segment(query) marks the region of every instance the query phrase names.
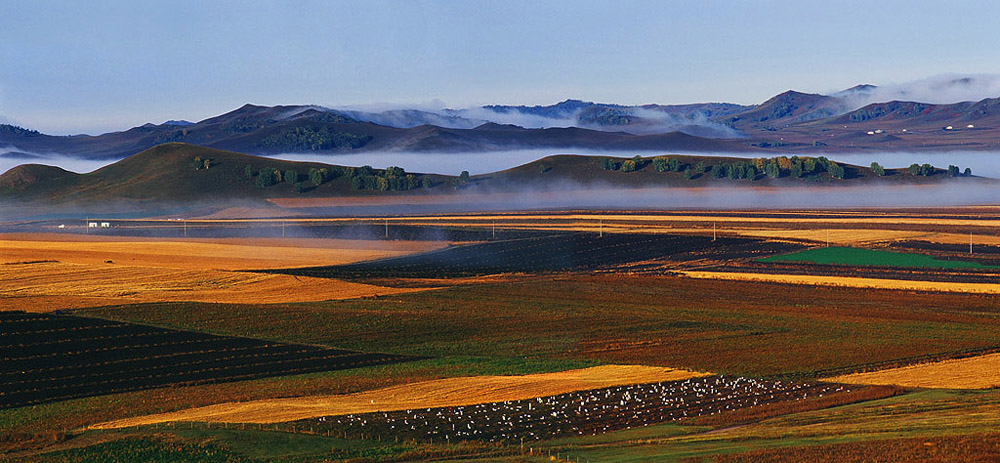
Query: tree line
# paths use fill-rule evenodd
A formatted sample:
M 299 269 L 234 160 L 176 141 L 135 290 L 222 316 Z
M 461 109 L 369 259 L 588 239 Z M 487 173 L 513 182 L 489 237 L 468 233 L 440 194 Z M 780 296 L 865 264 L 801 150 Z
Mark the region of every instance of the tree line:
M 637 155 L 629 159 L 601 158 L 600 164 L 603 169 L 611 171 L 632 172 L 639 170 L 650 164 L 655 172 L 680 172 L 688 179 L 698 178 L 703 175 L 710 175 L 714 178 L 743 179 L 753 181 L 763 177 L 770 178 L 813 178 L 824 173 L 835 179 L 843 179 L 853 174 L 844 166 L 823 156 L 814 157 L 806 156 L 782 156 L 710 163 L 700 159 L 696 164 L 687 163 L 679 157 L 657 156 L 649 160 Z M 914 176 L 931 176 L 938 172 L 937 168 L 929 164 L 918 164 L 914 163 L 905 171 Z M 972 175 L 971 168 L 965 168 L 963 172 L 958 166 L 949 165 L 947 175 L 954 177 L 968 177 Z M 886 169 L 877 162 L 872 162 L 870 168 L 873 175 L 881 177 L 887 175 Z
M 282 170 L 274 167 L 257 168 L 249 164 L 244 167 L 244 176 L 248 179 L 253 179 L 256 186 L 264 188 L 283 183 L 291 184 L 295 192 L 300 193 L 328 182 L 342 176 L 349 176 L 351 188 L 357 190 L 392 191 L 403 191 L 421 188 L 431 188 L 434 184 L 429 177 L 416 175 L 405 172 L 403 168 L 394 166 L 383 169 L 376 169 L 367 165 L 355 168 L 351 167 L 330 166 L 321 168 L 310 168 L 304 175 L 293 169 Z M 205 169 L 210 161 L 205 161 Z

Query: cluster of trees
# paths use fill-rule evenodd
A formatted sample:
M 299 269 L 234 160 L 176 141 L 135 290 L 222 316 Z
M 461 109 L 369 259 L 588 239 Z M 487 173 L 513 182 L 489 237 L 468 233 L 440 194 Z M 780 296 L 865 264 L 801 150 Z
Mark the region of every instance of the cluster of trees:
M 926 163 L 922 164 L 914 163 L 907 168 L 907 172 L 911 175 L 916 176 L 930 176 L 935 174 L 937 170 L 933 165 Z M 973 174 L 971 168 L 965 168 L 963 172 L 957 165 L 949 165 L 947 172 L 950 177 L 969 177 Z M 871 171 L 878 176 L 884 176 L 886 172 L 884 168 L 877 162 L 871 162 Z
M 402 167 L 389 167 L 383 170 L 378 170 L 366 165 L 355 169 L 351 169 L 351 184 L 353 189 L 358 190 L 391 191 L 403 191 L 416 189 L 421 187 L 429 188 L 433 185 L 429 178 L 425 177 L 421 179 L 414 175 L 406 173 Z
M 309 127 L 295 127 L 284 132 L 264 137 L 259 143 L 259 147 L 282 151 L 315 151 L 339 148 L 358 148 L 368 143 L 373 137 L 366 135 L 358 135 L 345 132 L 331 131 L 325 127 L 317 129 Z
M 969 177 L 973 174 L 971 168 L 967 167 L 961 173 L 959 167 L 954 165 L 949 165 L 948 172 L 949 176 L 954 177 L 958 177 L 960 176 L 965 177 Z
M 884 168 L 877 162 L 872 162 L 870 167 L 872 172 L 877 176 L 884 176 L 886 172 Z
M 637 155 L 632 158 L 624 161 L 620 163 L 611 158 L 602 158 L 601 165 L 604 170 L 620 170 L 624 172 L 632 172 L 640 169 L 646 165 L 646 161 L 639 155 Z
M 710 167 L 713 178 L 727 178 L 735 180 L 740 179 L 745 179 L 753 181 L 757 178 L 759 171 L 753 161 L 737 161 L 733 162 L 721 162 Z
M 935 173 L 935 167 L 931 165 L 926 163 L 921 165 L 922 164 L 913 163 L 908 167 L 908 171 L 911 175 L 918 176 L 929 176 Z
M 468 184 L 470 181 L 470 175 L 468 171 L 462 171 L 459 176 L 451 181 L 451 184 L 454 189 L 457 189 L 463 186 Z M 430 186 L 425 183 L 425 188 Z M 430 180 L 429 179 L 425 179 L 425 182 Z
M 824 157 L 817 158 L 792 156 L 788 157 L 761 158 L 728 162 L 724 161 L 711 165 L 706 165 L 703 160 L 694 165 L 686 163 L 675 157 L 658 156 L 652 159 L 651 163 L 655 172 L 683 172 L 686 178 L 691 179 L 710 171 L 715 178 L 745 179 L 754 180 L 762 175 L 772 178 L 787 176 L 800 178 L 824 172 L 835 178 L 843 179 L 847 173 L 844 167 Z M 602 158 L 601 167 L 606 170 L 618 170 L 629 172 L 641 169 L 647 162 L 638 155 L 631 159 L 619 162 L 611 158 Z
M 262 188 L 272 186 L 283 182 L 291 184 L 294 191 L 298 193 L 305 191 L 308 187 L 307 181 L 314 186 L 318 186 L 343 174 L 342 169 L 336 166 L 332 166 L 329 168 L 310 168 L 305 179 L 298 171 L 291 169 L 283 171 L 277 168 L 271 167 L 266 167 L 258 169 L 251 165 L 244 166 L 244 174 L 247 179 L 255 178 L 255 185 Z M 208 160 L 206 160 L 205 168 L 209 167 Z
M 22 127 L 14 125 L 6 124 L 0 124 L 0 134 L 6 134 L 20 136 L 38 136 L 41 134 L 36 130 L 26 129 Z

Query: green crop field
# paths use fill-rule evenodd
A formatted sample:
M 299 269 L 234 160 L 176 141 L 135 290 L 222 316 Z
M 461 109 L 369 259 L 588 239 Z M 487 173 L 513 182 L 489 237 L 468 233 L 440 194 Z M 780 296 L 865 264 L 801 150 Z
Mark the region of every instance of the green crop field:
M 844 247 L 822 247 L 805 250 L 795 253 L 768 257 L 760 260 L 764 262 L 799 262 L 819 264 L 829 264 L 863 266 L 958 269 L 968 269 L 997 268 L 970 261 L 944 260 L 921 254 L 894 252 Z

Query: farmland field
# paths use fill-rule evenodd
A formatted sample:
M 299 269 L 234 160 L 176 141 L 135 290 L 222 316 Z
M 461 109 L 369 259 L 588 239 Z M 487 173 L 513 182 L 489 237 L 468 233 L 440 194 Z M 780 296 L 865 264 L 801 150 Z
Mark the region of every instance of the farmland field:
M 111 422 L 94 424 L 93 428 L 116 428 L 174 421 L 206 421 L 240 423 L 271 423 L 297 420 L 314 417 L 403 410 L 415 408 L 468 406 L 492 402 L 520 400 L 550 395 L 615 386 L 678 380 L 703 376 L 708 374 L 666 368 L 619 365 L 604 365 L 583 369 L 513 376 L 487 376 L 459 377 L 413 383 L 351 394 L 227 403 L 164 414 L 144 416 Z
M 828 378 L 829 381 L 858 384 L 877 384 L 924 388 L 975 389 L 1000 387 L 1000 354 L 988 354 L 966 358 L 952 359 L 893 368 L 844 375 Z
M 259 302 L 296 302 L 351 298 L 403 292 L 411 290 L 325 279 L 295 278 L 283 275 L 265 275 L 242 270 L 326 263 L 345 263 L 435 249 L 445 244 L 437 242 L 395 242 L 307 239 L 278 240 L 262 238 L 238 240 L 232 239 L 160 239 L 90 235 L 10 234 L 0 238 L 0 310 L 44 311 L 118 303 L 180 300 L 214 302 L 243 302 L 250 293 Z
M 0 408 L 10 408 L 75 398 L 160 387 L 189 385 L 376 365 L 410 360 L 403 356 L 364 353 L 297 345 L 270 343 L 254 339 L 226 337 L 84 318 L 19 312 L 0 312 L 0 387 Z
M 190 355 L 164 347 L 158 358 L 179 375 L 174 383 L 86 392 L 67 399 L 38 387 L 36 404 L 0 409 L 0 461 L 100 461 L 108 451 L 138 459 L 219 457 L 220 461 L 550 461 L 720 461 L 787 456 L 785 450 L 850 456 L 869 443 L 892 452 L 914 439 L 975 451 L 993 442 L 983 432 L 999 424 L 1000 396 L 991 388 L 1000 339 L 998 271 L 1000 240 L 987 233 L 998 222 L 991 208 L 961 210 L 572 212 L 390 217 L 308 217 L 123 221 L 89 235 L 54 231 L 57 222 L 12 226 L 18 233 L 1 235 L 0 301 L 6 309 L 60 314 L 6 312 L 8 316 L 81 320 L 95 327 L 140 329 L 130 348 L 104 345 L 104 358 L 80 362 L 88 353 L 63 354 L 65 365 L 27 370 L 25 360 L 9 363 L 8 381 L 60 381 L 85 390 L 84 373 L 134 378 L 111 367 L 137 365 L 155 349 L 139 338 L 179 332 L 200 344 L 238 342 L 241 349 L 291 349 L 295 355 L 334 355 L 303 370 L 267 365 L 244 377 L 196 365 L 237 361 L 232 347 L 219 359 L 207 348 Z M 760 260 L 827 243 L 864 247 L 867 254 L 921 254 L 940 262 L 973 261 L 979 268 L 862 266 L 860 261 L 832 264 Z M 352 354 L 417 360 L 338 369 L 336 361 Z M 716 388 L 686 395 L 675 385 L 684 381 Z M 754 383 L 769 393 L 759 396 L 738 388 Z M 67 346 L 91 342 L 76 329 Z M 970 231 L 977 253 L 967 256 Z M 197 377 L 209 369 L 221 378 Z
M 439 251 L 340 266 L 281 270 L 281 273 L 305 276 L 343 278 L 415 278 L 469 276 L 517 272 L 548 272 L 566 270 L 628 269 L 633 271 L 642 269 L 668 267 L 672 264 L 709 259 L 750 258 L 755 255 L 768 254 L 798 247 L 753 239 L 737 238 L 711 239 L 707 237 L 678 235 L 606 235 L 576 232 L 556 234 L 451 247 Z

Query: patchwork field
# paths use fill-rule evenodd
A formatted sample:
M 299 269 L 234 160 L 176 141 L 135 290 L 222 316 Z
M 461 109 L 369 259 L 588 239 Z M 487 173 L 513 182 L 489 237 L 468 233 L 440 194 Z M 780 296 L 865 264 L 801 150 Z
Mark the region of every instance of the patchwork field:
M 990 455 L 1000 403 L 995 372 L 1000 366 L 1000 291 L 992 265 L 1000 264 L 996 208 L 966 208 L 957 210 L 585 212 L 383 217 L 319 217 L 224 219 L 226 214 L 252 217 L 243 210 L 187 222 L 188 239 L 176 220 L 121 221 L 92 234 L 0 234 L 0 305 L 9 310 L 62 311 L 95 326 L 143 326 L 150 336 L 175 329 L 194 339 L 225 339 L 243 346 L 295 346 L 304 352 L 359 353 L 422 360 L 342 369 L 321 366 L 307 372 L 265 368 L 267 376 L 86 395 L 0 409 L 0 461 L 101 461 L 104 454 L 139 461 L 281 461 L 586 461 L 795 461 L 795 455 L 852 457 L 874 447 L 902 461 L 962 461 L 965 455 Z M 132 358 L 106 352 L 99 362 L 72 362 L 82 354 L 64 354 L 67 365 L 27 369 L 34 343 L 18 339 L 67 333 L 65 346 L 89 342 L 81 330 L 7 336 L 7 382 L 73 380 L 82 367 L 95 375 L 159 349 L 185 375 L 204 370 L 156 343 L 133 342 Z M 827 244 L 864 248 L 850 261 L 761 262 L 765 258 Z M 862 259 L 887 253 L 923 261 L 913 268 Z M 943 268 L 936 264 L 969 261 L 983 268 Z M 937 445 L 937 451 L 908 451 L 913 442 Z M 212 363 L 211 348 L 193 356 Z M 59 223 L 40 223 L 33 231 L 49 230 Z M 821 247 L 810 252 L 856 252 Z M 977 252 L 967 255 L 970 233 Z M 7 312 L 3 316 L 49 316 Z

